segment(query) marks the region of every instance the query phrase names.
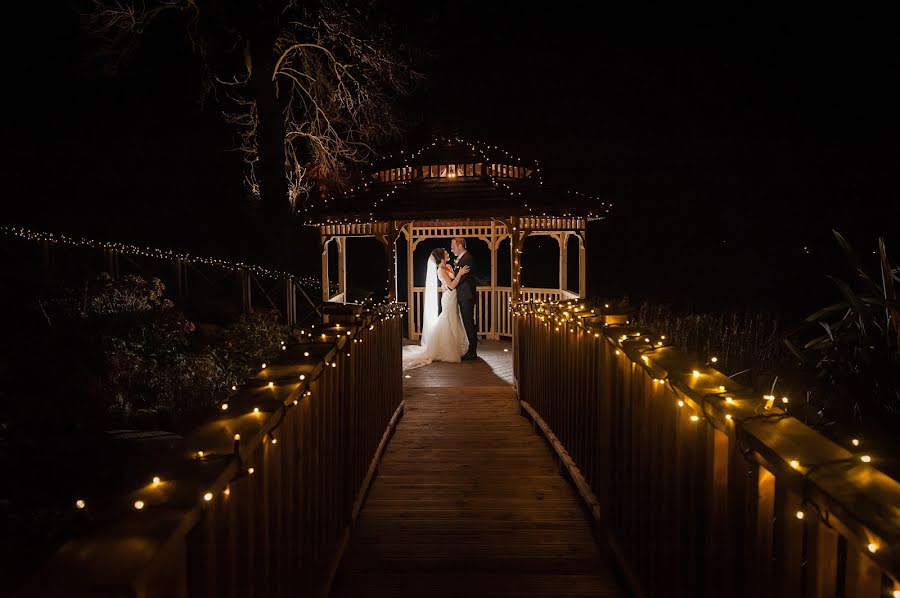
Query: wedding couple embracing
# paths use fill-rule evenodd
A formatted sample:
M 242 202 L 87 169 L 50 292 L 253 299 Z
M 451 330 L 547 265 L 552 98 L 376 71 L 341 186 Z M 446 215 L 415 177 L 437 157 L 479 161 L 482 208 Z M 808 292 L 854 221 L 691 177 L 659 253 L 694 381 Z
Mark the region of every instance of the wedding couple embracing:
M 403 350 L 403 369 L 410 369 L 426 365 L 434 361 L 456 362 L 476 359 L 477 340 L 475 318 L 475 306 L 477 298 L 477 286 L 473 271 L 475 266 L 474 258 L 466 251 L 466 240 L 460 236 L 451 240 L 450 250 L 456 258 L 454 266 L 446 249 L 438 248 L 431 253 L 427 265 L 424 306 L 420 345 L 405 346 Z

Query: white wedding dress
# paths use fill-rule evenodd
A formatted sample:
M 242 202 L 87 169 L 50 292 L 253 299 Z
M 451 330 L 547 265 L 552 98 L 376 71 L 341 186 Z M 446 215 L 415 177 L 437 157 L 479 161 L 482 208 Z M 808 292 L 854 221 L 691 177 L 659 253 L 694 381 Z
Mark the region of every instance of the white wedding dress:
M 411 345 L 403 347 L 403 369 L 411 369 L 427 365 L 433 361 L 460 362 L 462 356 L 468 349 L 468 341 L 460 312 L 458 308 L 456 289 L 442 292 L 440 315 L 437 308 L 438 296 L 438 285 L 437 265 L 433 257 L 429 257 L 427 269 L 425 294 L 424 298 L 422 332 L 420 345 Z

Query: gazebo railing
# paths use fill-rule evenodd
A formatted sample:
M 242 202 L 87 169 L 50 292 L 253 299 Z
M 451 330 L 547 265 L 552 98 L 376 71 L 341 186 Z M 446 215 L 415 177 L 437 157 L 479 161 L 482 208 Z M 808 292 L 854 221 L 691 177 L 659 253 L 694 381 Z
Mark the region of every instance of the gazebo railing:
M 501 337 L 511 337 L 513 333 L 511 313 L 509 309 L 512 287 L 497 287 L 483 286 L 478 288 L 478 304 L 476 313 L 478 334 L 490 339 L 497 339 Z M 414 340 L 421 338 L 425 287 L 413 287 L 409 313 L 410 321 L 409 337 Z M 578 294 L 563 290 L 548 288 L 521 288 L 520 292 L 522 300 L 556 301 L 561 300 L 578 299 Z
M 832 597 L 882 598 L 900 595 L 900 483 L 877 470 L 877 454 L 869 455 L 860 447 L 838 445 L 775 406 L 773 398 L 763 398 L 698 359 L 667 345 L 664 336 L 638 327 L 610 324 L 626 320 L 621 314 L 615 319 L 583 301 L 557 304 L 519 303 L 514 306 L 516 382 L 521 405 L 547 438 L 593 514 L 599 533 L 607 538 L 636 595 Z
M 329 321 L 305 329 L 313 335 L 301 342 L 288 344 L 280 360 L 267 364 L 222 407 L 218 416 L 192 431 L 172 454 L 155 454 L 154 463 L 137 464 L 158 473 L 159 477 L 125 495 L 84 497 L 77 506 L 100 524 L 95 532 L 71 540 L 57 552 L 42 575 L 17 595 L 26 596 L 130 596 L 148 598 L 274 596 L 321 596 L 330 584 L 380 457 L 402 411 L 401 336 L 401 307 L 396 304 L 360 312 L 328 316 Z

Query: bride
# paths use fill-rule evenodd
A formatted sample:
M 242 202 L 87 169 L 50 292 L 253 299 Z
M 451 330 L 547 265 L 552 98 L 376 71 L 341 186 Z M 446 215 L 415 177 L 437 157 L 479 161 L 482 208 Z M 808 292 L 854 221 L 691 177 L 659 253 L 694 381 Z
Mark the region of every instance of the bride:
M 458 307 L 455 288 L 464 274 L 470 271 L 469 265 L 464 266 L 455 274 L 448 263 L 449 255 L 445 249 L 437 248 L 432 253 L 427 263 L 426 286 L 424 297 L 424 310 L 420 345 L 411 345 L 403 348 L 403 369 L 410 369 L 426 365 L 434 361 L 459 362 L 468 348 L 468 342 L 463 323 Z M 438 279 L 442 284 L 441 310 L 438 314 Z

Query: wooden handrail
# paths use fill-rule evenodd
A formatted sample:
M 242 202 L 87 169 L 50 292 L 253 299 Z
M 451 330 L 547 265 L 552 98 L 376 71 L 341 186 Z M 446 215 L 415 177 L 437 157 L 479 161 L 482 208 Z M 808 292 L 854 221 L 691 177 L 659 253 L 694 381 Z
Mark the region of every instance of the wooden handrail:
M 599 527 L 608 539 L 637 595 L 746 596 L 891 596 L 900 589 L 900 484 L 848 449 L 843 448 L 697 358 L 666 344 L 660 335 L 634 326 L 612 325 L 606 311 L 583 301 L 552 303 L 523 302 L 514 306 L 515 368 L 522 407 L 538 416 L 571 458 L 572 475 L 585 479 Z
M 174 454 L 159 455 L 159 482 L 151 482 L 126 496 L 86 497 L 87 507 L 103 523 L 96 532 L 70 541 L 59 550 L 41 576 L 22 591 L 21 596 L 137 596 L 144 597 L 284 595 L 317 597 L 327 590 L 358 508 L 388 435 L 402 410 L 401 311 L 396 304 L 361 312 L 349 321 L 322 323 L 305 330 L 308 341 L 289 345 L 281 359 L 265 366 L 222 407 L 219 416 L 196 428 Z

